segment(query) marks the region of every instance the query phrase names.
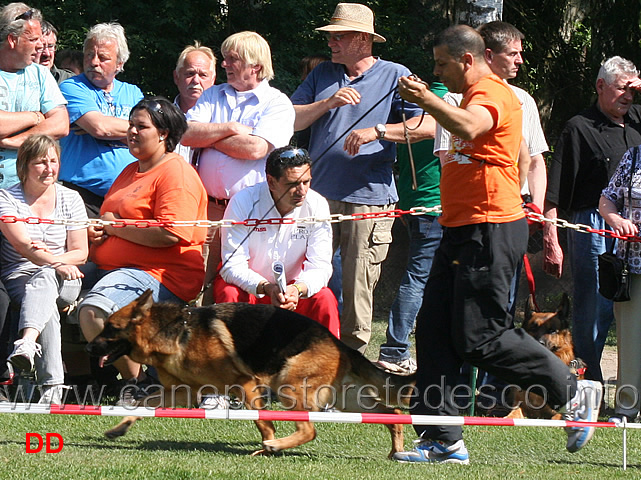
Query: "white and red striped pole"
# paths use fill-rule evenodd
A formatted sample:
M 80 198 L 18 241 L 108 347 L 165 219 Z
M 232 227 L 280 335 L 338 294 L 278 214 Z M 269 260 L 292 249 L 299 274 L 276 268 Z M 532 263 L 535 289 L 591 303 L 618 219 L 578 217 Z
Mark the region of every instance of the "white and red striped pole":
M 564 427 L 591 426 L 599 428 L 623 428 L 623 468 L 626 469 L 627 455 L 626 429 L 641 429 L 641 424 L 623 422 L 619 423 L 603 422 L 580 422 L 561 420 L 529 419 L 518 419 L 491 417 L 435 416 L 425 415 L 326 412 L 255 410 L 232 409 L 166 408 L 78 405 L 73 404 L 59 405 L 49 405 L 29 403 L 20 403 L 2 402 L 0 406 L 0 413 L 111 416 L 119 417 L 132 415 L 142 417 L 173 418 L 191 418 L 217 420 L 259 420 L 282 421 L 306 421 L 332 423 L 373 424 L 435 425 L 458 426 L 501 426 L 524 427 Z

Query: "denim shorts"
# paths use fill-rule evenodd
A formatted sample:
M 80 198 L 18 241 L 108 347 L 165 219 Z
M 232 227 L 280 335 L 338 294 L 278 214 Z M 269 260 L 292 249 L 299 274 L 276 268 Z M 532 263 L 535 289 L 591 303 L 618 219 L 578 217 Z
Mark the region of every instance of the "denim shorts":
M 162 302 L 185 303 L 150 274 L 142 270 L 131 268 L 120 268 L 112 271 L 97 270 L 98 280 L 86 295 L 79 306 L 81 308 L 89 306 L 97 308 L 109 315 L 135 300 L 148 289 L 152 289 L 154 302 Z

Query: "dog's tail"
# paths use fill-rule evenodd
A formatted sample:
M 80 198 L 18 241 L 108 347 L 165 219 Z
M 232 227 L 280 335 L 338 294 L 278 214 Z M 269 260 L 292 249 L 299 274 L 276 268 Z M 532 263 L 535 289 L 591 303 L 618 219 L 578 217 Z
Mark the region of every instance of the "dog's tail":
M 415 390 L 416 374 L 406 375 L 401 375 L 388 372 L 378 367 L 358 352 L 345 346 L 344 352 L 349 356 L 352 367 L 352 373 L 361 379 L 363 385 L 369 385 L 373 387 L 373 391 L 378 391 L 379 401 L 389 406 L 408 406 L 411 398 Z

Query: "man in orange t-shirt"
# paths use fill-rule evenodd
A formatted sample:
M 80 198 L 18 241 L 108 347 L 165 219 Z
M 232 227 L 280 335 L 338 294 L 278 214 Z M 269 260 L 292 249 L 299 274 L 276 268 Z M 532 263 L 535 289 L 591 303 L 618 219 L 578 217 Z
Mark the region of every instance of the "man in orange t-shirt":
M 512 319 L 507 310 L 510 282 L 527 246 L 528 228 L 521 206 L 517 159 L 521 142 L 522 113 L 519 102 L 509 86 L 492 73 L 484 58 L 485 47 L 483 39 L 472 27 L 457 25 L 436 36 L 434 47 L 435 73 L 451 92 L 464 94 L 460 108 L 450 105 L 429 91 L 424 83 L 403 76 L 399 81 L 399 93 L 404 99 L 418 104 L 452 134 L 452 149 L 443 160 L 441 183 L 443 238 L 434 258 L 416 328 L 417 368 L 416 389 L 412 407 L 412 414 L 443 415 L 459 415 L 456 398 L 467 385 L 457 385 L 461 364 L 467 362 L 522 388 L 538 385 L 551 405 L 567 414 L 568 419 L 579 421 L 596 421 L 600 402 L 601 384 L 588 381 L 577 381 L 563 362 L 524 331 L 512 328 Z M 463 441 L 461 426 L 415 426 L 421 439 L 413 451 L 395 453 L 394 458 L 400 462 L 449 463 L 469 464 L 469 455 Z M 573 427 L 567 429 L 568 437 L 567 450 L 576 451 L 590 441 L 594 427 Z

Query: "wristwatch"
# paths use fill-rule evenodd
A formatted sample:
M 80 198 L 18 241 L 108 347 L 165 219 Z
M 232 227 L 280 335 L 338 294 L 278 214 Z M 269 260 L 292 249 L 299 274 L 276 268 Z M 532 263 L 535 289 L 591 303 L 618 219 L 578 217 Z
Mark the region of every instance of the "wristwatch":
M 386 128 L 384 124 L 378 124 L 374 127 L 378 137 L 378 140 L 383 140 L 385 136 L 386 132 Z

